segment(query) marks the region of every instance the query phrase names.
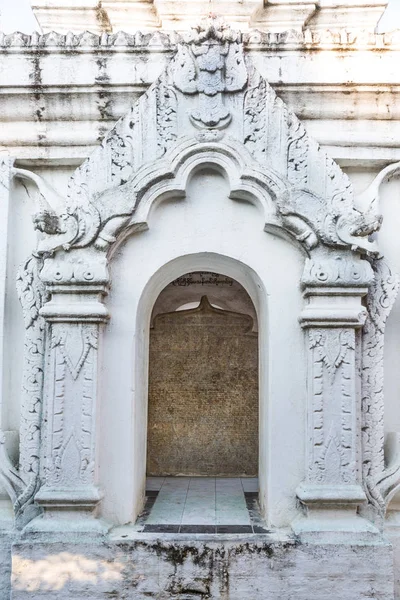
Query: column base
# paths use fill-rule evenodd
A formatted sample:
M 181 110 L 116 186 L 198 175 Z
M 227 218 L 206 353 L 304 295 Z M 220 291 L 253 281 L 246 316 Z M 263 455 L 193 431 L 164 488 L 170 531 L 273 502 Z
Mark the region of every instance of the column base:
M 347 543 L 352 543 L 356 544 L 360 543 L 377 542 L 382 538 L 380 531 L 370 522 L 358 516 L 355 512 L 345 511 L 311 511 L 309 515 L 299 518 L 292 523 L 292 530 L 300 539 L 302 543 L 332 544 Z
M 104 535 L 110 528 L 108 524 L 96 518 L 96 508 L 103 495 L 99 491 L 95 486 L 84 486 L 86 487 L 71 489 L 54 489 L 42 487 L 35 498 L 36 502 L 44 509 L 44 513 L 30 522 L 24 529 L 24 533 L 33 532 L 63 532 L 68 533 L 77 532 L 82 532 Z
M 69 534 L 76 536 L 76 534 L 88 534 L 96 536 L 105 536 L 111 527 L 107 522 L 97 518 L 91 513 L 65 511 L 63 515 L 60 511 L 55 514 L 46 512 L 39 516 L 27 524 L 23 531 L 23 537 L 31 535 L 29 534 L 49 533 L 60 534 L 61 539 L 68 538 Z
M 74 510 L 83 510 L 87 511 L 94 510 L 97 505 L 102 498 L 100 491 L 94 486 L 86 486 L 72 489 L 66 488 L 48 488 L 44 487 L 39 490 L 35 497 L 36 502 L 45 509 L 52 510 L 63 510 L 67 509 Z
M 365 493 L 360 485 L 356 484 L 349 485 L 347 484 L 332 485 L 326 484 L 301 484 L 296 490 L 296 495 L 303 504 L 307 506 L 319 506 L 323 507 L 336 506 L 357 506 L 367 500 Z
M 302 484 L 297 490 L 297 495 L 305 510 L 306 515 L 295 520 L 292 524 L 292 529 L 302 542 L 313 543 L 364 543 L 381 539 L 381 533 L 372 523 L 357 514 L 357 507 L 367 499 L 360 485 L 318 485 Z

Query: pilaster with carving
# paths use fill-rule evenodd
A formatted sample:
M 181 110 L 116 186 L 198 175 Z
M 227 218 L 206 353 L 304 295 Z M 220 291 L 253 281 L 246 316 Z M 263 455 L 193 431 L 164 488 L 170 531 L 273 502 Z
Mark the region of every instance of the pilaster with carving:
M 336 517 L 348 519 L 352 515 L 356 522 L 348 526 L 351 531 L 358 527 L 363 532 L 369 526 L 356 516 L 356 507 L 365 501 L 366 497 L 362 487 L 361 450 L 361 392 L 359 363 L 360 351 L 360 330 L 365 323 L 366 311 L 362 304 L 362 298 L 367 294 L 373 275 L 369 262 L 352 257 L 345 252 L 319 260 L 307 259 L 303 278 L 305 306 L 300 319 L 306 334 L 306 345 L 308 354 L 307 459 L 306 480 L 297 490 L 298 497 L 307 510 L 309 518 L 321 519 L 329 510 L 337 513 Z M 347 529 L 343 522 L 338 528 Z M 335 527 L 333 520 L 330 525 Z
M 101 299 L 106 291 L 103 285 L 50 286 L 51 300 L 42 307 L 41 314 L 49 324 L 49 339 L 47 347 L 42 430 L 41 479 L 43 484 L 36 498 L 37 502 L 46 508 L 46 512 L 57 511 L 67 508 L 85 512 L 93 510 L 101 497 L 95 483 L 95 464 L 96 414 L 97 400 L 99 335 L 101 324 L 107 320 L 107 311 Z

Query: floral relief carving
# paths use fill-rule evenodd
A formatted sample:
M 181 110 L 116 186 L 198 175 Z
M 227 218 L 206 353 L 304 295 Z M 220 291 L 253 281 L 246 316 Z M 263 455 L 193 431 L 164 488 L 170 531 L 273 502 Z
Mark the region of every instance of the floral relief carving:
M 354 402 L 355 354 L 355 335 L 353 329 L 332 329 L 309 329 L 309 347 L 311 351 L 312 371 L 311 381 L 312 389 L 312 413 L 311 426 L 312 451 L 309 456 L 309 477 L 313 483 L 351 483 L 357 476 L 355 440 L 355 415 L 356 407 Z M 340 412 L 333 408 L 340 398 Z
M 347 330 L 331 330 L 327 331 L 319 330 L 310 330 L 310 348 L 315 349 L 321 361 L 323 362 L 329 374 L 334 375 L 336 371 L 342 364 L 346 357 L 348 349 L 355 350 L 354 332 Z
M 308 154 L 307 135 L 305 128 L 300 121 L 296 120 L 294 124 L 293 130 L 291 135 L 291 139 L 288 145 L 288 155 L 287 159 L 288 169 L 288 177 L 289 181 L 293 181 L 301 187 L 307 188 L 308 184 L 308 164 L 309 158 Z
M 41 485 L 39 474 L 39 460 L 42 437 L 41 427 L 42 411 L 42 400 L 44 376 L 44 351 L 47 326 L 39 312 L 42 305 L 47 299 L 47 293 L 39 275 L 42 265 L 42 260 L 32 256 L 27 259 L 20 268 L 17 278 L 17 290 L 22 307 L 26 331 L 25 338 L 24 361 L 21 404 L 20 433 L 20 456 L 18 469 L 12 464 L 6 451 L 4 434 L 0 431 L 0 475 L 13 503 L 17 528 L 21 528 L 32 519 L 40 514 L 41 510 L 35 501 L 35 496 Z
M 44 350 L 46 331 L 46 322 L 40 315 L 40 309 L 48 297 L 45 287 L 40 278 L 40 271 L 42 267 L 42 261 L 34 257 L 29 257 L 20 268 L 17 277 L 17 290 L 22 307 L 26 332 L 25 341 L 24 362 L 22 392 L 20 433 L 21 439 L 20 466 L 21 472 L 27 475 L 38 475 L 39 469 L 40 428 L 42 406 L 42 400 L 44 365 Z

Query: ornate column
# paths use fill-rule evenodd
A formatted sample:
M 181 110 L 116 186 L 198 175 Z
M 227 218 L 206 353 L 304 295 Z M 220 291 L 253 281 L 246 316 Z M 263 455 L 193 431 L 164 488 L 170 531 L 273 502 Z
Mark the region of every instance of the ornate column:
M 328 535 L 329 542 L 343 532 L 365 536 L 371 535 L 376 532 L 372 525 L 356 515 L 357 506 L 367 500 L 362 485 L 361 452 L 361 400 L 360 339 L 359 330 L 365 322 L 366 314 L 362 301 L 373 278 L 373 274 L 368 262 L 347 251 L 321 260 L 307 260 L 303 277 L 305 306 L 301 316 L 301 324 L 304 329 L 308 356 L 306 474 L 305 482 L 297 488 L 297 496 L 305 509 L 306 517 L 294 524 L 295 531 L 303 536 Z
M 101 326 L 108 318 L 108 312 L 102 301 L 107 289 L 104 281 L 95 283 L 93 271 L 81 265 L 71 268 L 72 261 L 60 266 L 49 258 L 42 272 L 42 277 L 46 282 L 51 298 L 41 309 L 41 314 L 49 324 L 49 333 L 46 351 L 46 362 L 44 387 L 40 473 L 42 485 L 35 499 L 45 510 L 45 518 L 65 515 L 75 517 L 90 516 L 102 497 L 95 481 L 96 449 L 96 415 L 97 403 L 99 334 Z M 96 527 L 94 518 L 91 526 Z

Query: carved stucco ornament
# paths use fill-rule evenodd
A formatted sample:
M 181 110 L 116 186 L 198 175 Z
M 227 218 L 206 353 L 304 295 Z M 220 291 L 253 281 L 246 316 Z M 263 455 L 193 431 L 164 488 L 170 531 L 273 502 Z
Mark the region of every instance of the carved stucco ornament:
M 238 43 L 239 36 L 233 32 L 219 19 L 210 15 L 194 31 L 188 44 L 179 44 L 177 55 L 174 60 L 174 66 L 173 81 L 176 88 L 185 94 L 198 95 L 198 107 L 190 112 L 190 118 L 195 126 L 207 128 L 217 128 L 221 129 L 227 127 L 231 119 L 231 113 L 224 103 L 223 94 L 237 92 L 243 89 L 247 82 L 247 71 L 244 60 L 242 44 Z
M 90 314 L 91 303 L 80 303 L 81 316 L 72 314 L 62 317 L 75 329 L 68 335 L 65 323 L 55 324 L 56 314 L 49 309 L 47 289 L 86 295 L 103 288 L 108 282 L 107 264 L 118 241 L 131 233 L 148 227 L 148 215 L 153 203 L 161 197 L 184 197 L 187 180 L 192 170 L 203 164 L 214 165 L 225 172 L 230 186 L 230 195 L 262 203 L 266 229 L 293 239 L 303 247 L 307 256 L 303 279 L 303 286 L 361 287 L 371 284 L 373 270 L 379 271 L 378 246 L 371 236 L 381 225 L 378 192 L 380 183 L 398 170 L 399 165 L 390 166 L 361 197 L 355 199 L 350 181 L 340 168 L 308 134 L 300 122 L 244 57 L 240 34 L 232 32 L 217 19 L 211 17 L 179 46 L 177 55 L 160 77 L 105 137 L 100 147 L 79 167 L 71 178 L 67 197 L 63 198 L 35 174 L 15 168 L 13 176 L 30 178 L 40 188 L 33 220 L 39 235 L 38 247 L 21 269 L 19 292 L 25 315 L 26 337 L 20 467 L 18 473 L 4 460 L 0 468 L 14 490 L 19 486 L 17 510 L 27 492 L 32 504 L 39 485 L 39 467 L 45 340 L 49 326 L 43 316 L 43 306 L 52 329 L 50 349 L 61 377 L 57 384 L 62 392 L 65 380 L 71 389 L 84 385 L 87 406 L 80 425 L 75 419 L 67 431 L 62 420 L 49 455 L 49 478 L 54 482 L 62 481 L 61 469 L 66 456 L 76 457 L 66 462 L 79 466 L 68 479 L 84 486 L 92 479 L 93 466 L 92 412 L 95 400 L 95 359 L 97 351 L 97 325 L 106 317 Z M 344 335 L 329 341 L 324 333 L 312 338 L 312 349 L 330 379 L 347 367 L 347 358 L 355 351 L 353 341 Z M 354 464 L 337 450 L 344 442 L 332 431 L 319 464 L 341 459 L 343 466 L 342 483 L 346 480 Z M 370 346 L 374 344 L 372 333 L 363 346 L 364 371 L 375 381 L 374 369 L 381 369 L 381 359 L 374 362 Z M 370 499 L 382 488 L 383 465 L 381 459 L 374 461 L 375 475 L 366 474 Z M 388 308 L 380 305 L 378 289 L 372 288 L 373 300 L 369 307 L 371 323 L 375 309 L 384 321 Z M 69 350 L 71 336 L 78 336 L 77 355 Z M 383 409 L 383 396 L 375 395 L 378 415 Z M 364 425 L 371 430 L 382 416 L 373 417 Z M 388 474 L 392 490 L 398 472 Z M 364 379 L 363 388 L 365 398 L 371 382 Z M 383 345 L 382 331 L 375 344 Z M 339 354 L 336 349 L 338 345 L 346 350 Z M 369 404 L 364 400 L 364 412 Z M 363 442 L 365 452 L 369 442 Z
M 266 228 L 287 233 L 301 243 L 308 253 L 319 245 L 350 249 L 373 255 L 378 253 L 377 244 L 369 237 L 380 228 L 381 218 L 375 199 L 366 196 L 358 203 L 349 180 L 339 167 L 308 134 L 301 123 L 245 58 L 240 33 L 231 31 L 220 19 L 210 16 L 179 47 L 176 56 L 161 76 L 106 136 L 101 145 L 79 168 L 71 178 L 67 198 L 62 198 L 35 174 L 16 169 L 15 176 L 32 178 L 41 190 L 33 223 L 41 234 L 36 252 L 45 255 L 58 251 L 92 247 L 102 252 L 107 251 L 126 228 L 144 228 L 148 226 L 137 217 L 143 203 L 142 199 L 156 182 L 164 181 L 164 188 L 171 190 L 170 179 L 177 181 L 175 193 L 184 193 L 184 180 L 178 182 L 180 166 L 190 160 L 194 152 L 226 163 L 225 157 L 235 155 L 229 177 L 234 186 L 245 189 L 252 180 L 272 198 L 273 204 L 266 220 Z M 214 129 L 225 127 L 223 132 Z

